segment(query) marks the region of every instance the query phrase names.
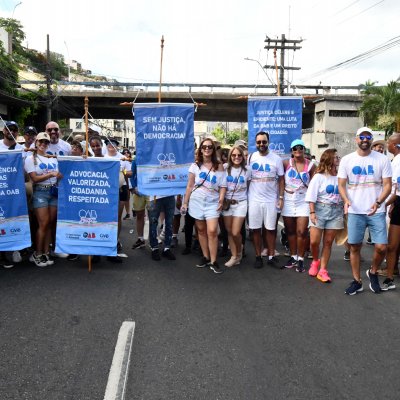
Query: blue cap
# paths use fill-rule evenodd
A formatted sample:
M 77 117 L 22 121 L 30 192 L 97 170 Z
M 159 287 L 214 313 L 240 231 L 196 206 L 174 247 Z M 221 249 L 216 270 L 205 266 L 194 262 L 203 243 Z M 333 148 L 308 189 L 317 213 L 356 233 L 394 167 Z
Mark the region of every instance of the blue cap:
M 19 128 L 17 123 L 14 121 L 8 121 L 4 124 L 8 127 L 13 126 L 17 126 L 15 127 Z
M 295 139 L 294 142 L 293 140 L 290 146 L 291 149 L 296 146 L 299 145 L 303 146 L 304 148 L 305 146 L 305 142 L 304 144 L 303 140 L 299 139 Z

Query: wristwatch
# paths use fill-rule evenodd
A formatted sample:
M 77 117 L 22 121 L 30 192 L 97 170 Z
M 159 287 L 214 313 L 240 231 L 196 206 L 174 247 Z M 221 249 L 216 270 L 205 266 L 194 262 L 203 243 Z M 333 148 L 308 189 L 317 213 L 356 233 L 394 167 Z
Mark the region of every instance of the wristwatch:
M 376 201 L 375 203 L 379 206 L 381 206 L 382 203 L 377 200 Z

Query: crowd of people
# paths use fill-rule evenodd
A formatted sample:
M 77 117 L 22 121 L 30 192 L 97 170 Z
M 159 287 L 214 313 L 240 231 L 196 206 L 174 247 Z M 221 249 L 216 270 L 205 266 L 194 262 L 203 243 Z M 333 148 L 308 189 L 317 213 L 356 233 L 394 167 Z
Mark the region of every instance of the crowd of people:
M 23 154 L 33 247 L 28 259 L 40 268 L 54 264 L 54 256 L 66 257 L 72 261 L 79 257 L 74 254 L 66 255 L 54 253 L 58 198 L 57 181 L 62 178 L 58 169 L 57 155 L 83 156 L 87 148 L 92 157 L 105 157 L 120 160 L 118 231 L 120 235 L 123 211 L 125 221 L 130 219 L 130 195 L 133 203 L 132 215 L 136 217 L 137 240 L 131 248 L 135 250 L 145 247 L 144 227 L 147 210 L 149 225 L 148 244 L 154 261 L 177 259 L 172 249 L 177 247 L 182 214 L 184 218 L 185 245 L 182 255 L 190 254 L 197 243 L 201 256 L 195 267 L 208 268 L 217 275 L 244 262 L 246 237 L 250 235 L 255 251 L 254 268 L 262 268 L 265 264 L 277 268 L 293 268 L 299 273 L 306 273 L 324 283 L 331 282 L 329 263 L 333 244 L 338 234 L 348 234 L 345 259 L 350 259 L 353 280 L 344 293 L 353 295 L 363 291 L 360 267 L 360 252 L 367 227 L 374 250 L 371 265 L 366 272 L 370 290 L 375 293 L 395 289 L 394 276 L 397 271 L 400 244 L 400 157 L 400 134 L 395 133 L 388 139 L 387 150 L 394 155 L 392 163 L 385 154 L 386 142 L 373 142 L 373 133 L 368 127 L 362 127 L 355 134 L 356 151 L 341 158 L 336 149 L 325 149 L 318 163 L 306 153 L 306 146 L 300 138 L 291 143 L 291 157 L 284 159 L 269 150 L 270 138 L 268 132 L 258 132 L 255 137 L 256 151 L 249 154 L 247 143 L 240 139 L 231 149 L 220 149 L 214 137 L 202 139 L 195 152 L 195 162 L 189 167 L 187 189 L 178 196 L 145 196 L 139 192 L 136 161 L 129 149 L 118 150 L 119 142 L 113 138 L 102 139 L 100 127 L 90 126 L 88 143 L 81 137 L 75 137 L 70 144 L 60 137 L 61 131 L 57 123 L 51 120 L 40 134 L 34 126 L 25 127 L 20 137 L 17 122 L 6 121 L 0 143 L 0 151 L 24 149 Z M 281 231 L 281 242 L 286 246 L 288 259 L 281 263 L 276 249 L 278 220 L 282 216 L 284 227 Z M 3 251 L 0 263 L 8 269 L 23 258 L 19 252 L 14 252 L 11 256 Z M 108 257 L 111 262 L 122 263 L 122 256 Z M 227 257 L 224 266 L 219 264 L 218 259 L 221 255 Z M 305 261 L 308 251 L 312 259 L 308 268 Z M 100 256 L 93 255 L 93 262 L 100 262 Z M 386 257 L 387 269 L 380 267 Z M 381 285 L 378 275 L 386 276 Z M 118 240 L 118 252 L 123 247 Z

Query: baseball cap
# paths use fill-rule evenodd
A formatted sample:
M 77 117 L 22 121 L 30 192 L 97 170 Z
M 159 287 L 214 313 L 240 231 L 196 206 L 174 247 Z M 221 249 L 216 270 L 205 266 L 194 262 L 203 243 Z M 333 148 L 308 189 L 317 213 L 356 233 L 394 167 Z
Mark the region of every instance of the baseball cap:
M 26 126 L 24 129 L 24 134 L 32 134 L 37 135 L 37 131 L 35 127 L 33 126 Z
M 234 146 L 238 146 L 245 147 L 247 148 L 247 144 L 245 140 L 240 139 L 236 141 L 235 140 Z
M 36 140 L 36 141 L 41 140 L 48 140 L 50 143 L 50 137 L 48 133 L 44 132 L 41 132 L 37 135 Z
M 305 144 L 303 140 L 299 139 L 296 139 L 292 141 L 290 147 L 291 149 L 296 146 L 299 145 L 303 146 L 304 148 L 305 146 Z
M 19 129 L 18 124 L 14 121 L 6 121 L 5 125 L 8 127 L 14 126 L 18 127 L 16 128 Z
M 357 136 L 361 135 L 363 133 L 368 133 L 372 135 L 373 135 L 373 133 L 371 129 L 367 127 L 362 127 L 357 130 L 356 135 Z

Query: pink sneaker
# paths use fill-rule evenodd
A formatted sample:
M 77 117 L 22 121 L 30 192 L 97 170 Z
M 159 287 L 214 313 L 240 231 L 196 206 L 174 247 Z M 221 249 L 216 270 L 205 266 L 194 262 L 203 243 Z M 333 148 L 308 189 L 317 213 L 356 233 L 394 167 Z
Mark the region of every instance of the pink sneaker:
M 320 260 L 316 260 L 318 261 L 312 261 L 312 262 L 309 269 L 308 273 L 309 275 L 314 277 L 317 276 L 319 267 L 320 265 Z
M 331 282 L 331 278 L 330 278 L 326 269 L 321 269 L 318 274 L 316 278 L 322 282 L 326 283 Z

